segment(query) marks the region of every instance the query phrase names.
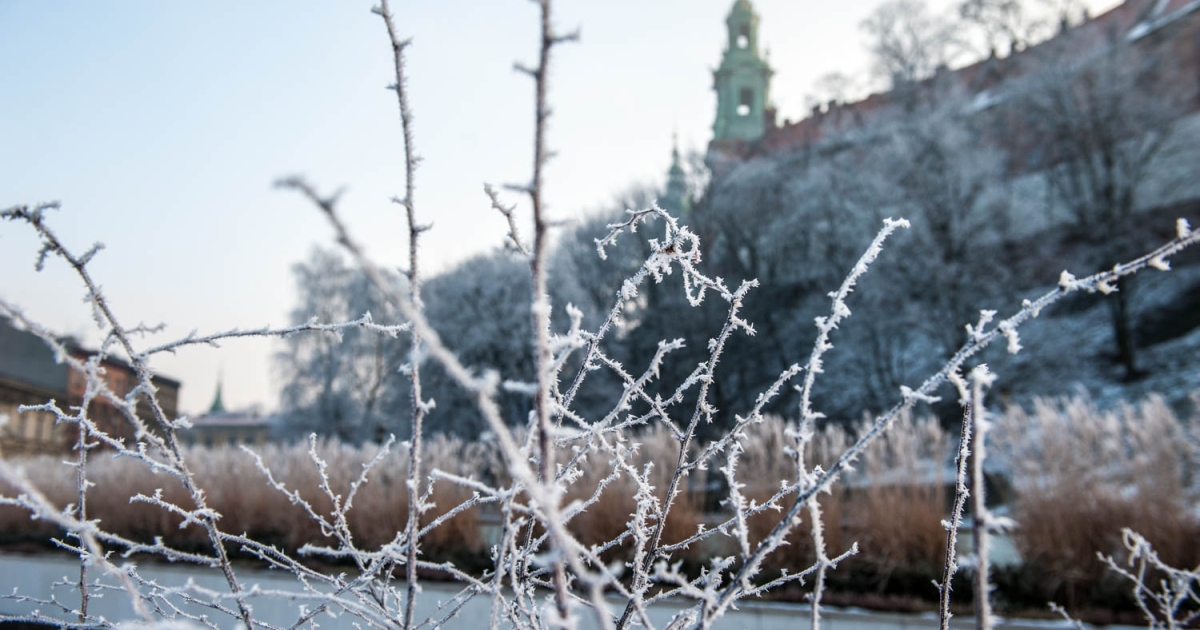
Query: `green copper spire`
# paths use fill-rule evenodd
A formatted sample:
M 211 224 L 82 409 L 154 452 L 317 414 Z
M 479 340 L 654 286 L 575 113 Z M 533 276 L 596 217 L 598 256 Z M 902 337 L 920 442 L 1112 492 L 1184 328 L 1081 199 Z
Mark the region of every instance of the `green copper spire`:
M 769 83 L 773 72 L 766 60 L 759 54 L 758 37 L 759 17 L 749 0 L 737 0 L 726 19 L 728 41 L 720 67 L 713 72 L 714 84 L 718 102 L 716 118 L 713 127 L 715 141 L 738 139 L 753 141 L 763 137 L 765 130 L 765 112 L 769 102 Z
M 662 208 L 671 212 L 676 216 L 684 216 L 690 209 L 690 201 L 688 197 L 686 175 L 681 165 L 678 147 L 678 137 L 673 135 L 672 162 L 668 174 L 667 185 L 662 198 Z
M 222 398 L 222 376 L 219 375 L 215 396 L 208 411 L 209 415 L 221 414 L 226 412 Z

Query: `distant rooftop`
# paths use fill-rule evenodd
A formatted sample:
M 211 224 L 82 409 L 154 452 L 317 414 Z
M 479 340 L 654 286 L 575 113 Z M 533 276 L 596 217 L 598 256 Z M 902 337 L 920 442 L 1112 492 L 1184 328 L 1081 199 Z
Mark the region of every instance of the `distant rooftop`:
M 53 392 L 61 392 L 65 397 L 68 378 L 68 368 L 66 364 L 56 362 L 53 353 L 44 341 L 33 333 L 16 329 L 8 318 L 0 316 L 0 378 L 16 381 Z

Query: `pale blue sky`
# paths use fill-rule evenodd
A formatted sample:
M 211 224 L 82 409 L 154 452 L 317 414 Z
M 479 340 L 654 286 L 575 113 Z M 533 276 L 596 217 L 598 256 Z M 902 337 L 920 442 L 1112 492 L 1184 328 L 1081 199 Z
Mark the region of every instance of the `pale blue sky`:
M 107 244 L 92 266 L 117 313 L 127 324 L 167 322 L 167 336 L 285 323 L 294 299 L 289 268 L 315 246 L 332 244 L 324 219 L 297 197 L 271 188 L 277 177 L 301 173 L 325 190 L 344 186 L 343 209 L 351 226 L 379 259 L 397 266 L 405 255 L 402 216 L 389 199 L 404 189 L 399 124 L 391 83 L 390 50 L 380 21 L 368 1 L 120 2 L 0 0 L 0 206 L 60 199 L 64 207 L 50 219 L 67 243 L 81 250 L 97 240 Z M 551 212 L 568 219 L 605 204 L 615 193 L 636 182 L 662 183 L 675 129 L 684 149 L 704 149 L 715 109 L 710 70 L 719 61 L 730 0 L 559 0 L 557 21 L 563 30 L 581 27 L 582 42 L 561 49 L 553 64 L 551 144 L 561 155 L 548 170 Z M 524 0 L 396 1 L 393 7 L 401 33 L 414 37 L 408 62 L 416 144 L 424 161 L 417 174 L 417 212 L 435 227 L 426 240 L 425 262 L 435 270 L 501 244 L 505 228 L 482 192 L 483 184 L 527 181 L 531 159 L 532 85 L 511 69 L 513 62 L 535 60 L 537 6 Z M 801 118 L 815 79 L 834 70 L 863 75 L 867 64 L 859 24 L 877 0 L 755 0 L 763 21 L 760 36 L 777 71 L 771 92 L 782 117 Z M 49 327 L 94 341 L 97 335 L 79 285 L 59 262 L 35 275 L 36 238 L 22 225 L 0 225 L 0 295 Z M 160 371 L 183 381 L 181 409 L 195 414 L 207 406 L 222 368 L 227 406 L 276 405 L 277 383 L 269 360 L 275 341 L 239 341 L 218 350 L 197 347 L 155 362 Z M 1086 2 L 1096 10 L 1114 2 Z

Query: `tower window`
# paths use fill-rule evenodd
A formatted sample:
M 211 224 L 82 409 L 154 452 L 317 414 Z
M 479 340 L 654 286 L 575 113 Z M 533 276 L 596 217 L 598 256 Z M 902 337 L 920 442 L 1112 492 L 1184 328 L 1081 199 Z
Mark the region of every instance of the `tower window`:
M 738 116 L 747 116 L 750 114 L 754 99 L 752 90 L 744 87 L 740 92 L 739 104 L 737 108 L 737 112 Z
M 748 47 L 749 43 L 750 29 L 749 24 L 743 24 L 739 26 L 739 32 L 736 41 L 737 48 L 744 49 Z

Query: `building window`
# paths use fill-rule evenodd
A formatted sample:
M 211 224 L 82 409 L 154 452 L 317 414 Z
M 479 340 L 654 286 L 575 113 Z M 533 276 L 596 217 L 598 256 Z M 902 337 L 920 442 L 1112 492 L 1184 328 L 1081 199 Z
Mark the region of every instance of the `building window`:
M 753 103 L 753 93 L 751 89 L 743 88 L 740 92 L 739 105 L 738 103 L 737 112 L 738 116 L 747 116 L 750 114 Z
M 747 48 L 749 44 L 750 32 L 749 24 L 743 24 L 739 26 L 739 31 L 736 40 L 736 48 L 743 49 Z

